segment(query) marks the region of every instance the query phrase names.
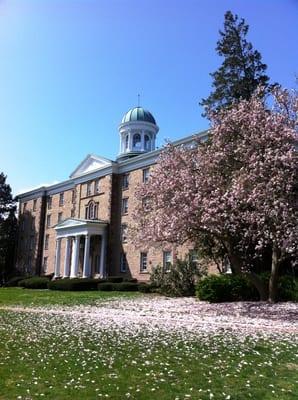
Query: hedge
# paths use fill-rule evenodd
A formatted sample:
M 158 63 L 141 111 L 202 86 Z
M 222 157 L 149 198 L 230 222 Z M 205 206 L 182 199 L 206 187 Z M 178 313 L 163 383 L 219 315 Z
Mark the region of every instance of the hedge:
M 29 289 L 47 289 L 48 287 L 49 279 L 45 277 L 31 277 L 33 278 L 29 278 L 21 280 L 18 282 L 18 286 Z
M 18 283 L 23 280 L 26 279 L 30 278 L 32 276 L 17 276 L 15 277 L 14 277 L 10 279 L 6 282 L 4 286 L 7 287 L 14 287 L 18 286 Z
M 138 291 L 139 287 L 139 284 L 134 282 L 114 282 L 116 283 L 110 282 L 105 282 L 103 283 L 99 283 L 97 287 L 98 287 L 98 290 L 103 291 Z
M 221 275 L 211 275 L 204 278 L 199 281 L 196 288 L 196 294 L 199 299 L 202 300 L 208 301 L 213 303 L 218 302 L 245 301 L 249 301 L 258 300 L 258 292 L 250 283 L 245 277 L 239 275 L 227 274 L 223 274 Z
M 52 281 L 49 282 L 48 287 L 48 288 L 52 290 L 73 291 L 81 291 L 96 290 L 97 286 L 100 281 L 99 279 L 85 278 L 77 278 L 71 279 L 65 278 L 67 279 L 60 279 Z

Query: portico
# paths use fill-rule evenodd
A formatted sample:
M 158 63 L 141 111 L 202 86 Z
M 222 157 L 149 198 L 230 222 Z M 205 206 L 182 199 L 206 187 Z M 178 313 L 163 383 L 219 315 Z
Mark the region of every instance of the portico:
M 107 239 L 107 222 L 96 220 L 89 220 L 69 218 L 60 223 L 55 226 L 56 234 L 56 242 L 55 265 L 54 278 L 73 278 L 80 277 L 87 278 L 93 276 L 98 276 L 102 278 L 106 275 L 105 264 L 105 258 Z M 65 249 L 64 253 L 63 264 L 61 258 L 63 240 Z

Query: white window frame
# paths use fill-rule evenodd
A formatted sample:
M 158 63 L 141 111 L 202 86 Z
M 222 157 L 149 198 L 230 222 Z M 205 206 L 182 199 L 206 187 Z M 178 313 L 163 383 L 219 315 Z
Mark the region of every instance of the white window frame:
M 63 206 L 64 204 L 64 192 L 61 192 L 59 195 L 59 206 Z
M 148 271 L 148 252 L 141 252 L 140 255 L 140 272 L 143 273 Z
M 128 198 L 126 197 L 122 199 L 122 215 L 124 215 L 128 214 Z
M 129 173 L 125 173 L 127 174 L 123 174 L 122 179 L 122 189 L 124 190 L 128 189 L 129 185 Z
M 127 259 L 126 257 L 126 253 L 122 252 L 120 256 L 120 272 L 122 273 L 126 273 L 128 269 Z
M 49 246 L 49 239 L 50 235 L 48 234 L 46 234 L 45 237 L 44 249 L 47 250 L 48 250 Z
M 142 179 L 143 183 L 147 183 L 149 179 L 150 172 L 150 168 L 148 167 L 149 168 L 145 168 L 141 171 L 143 171 L 143 177 Z
M 122 243 L 126 243 L 127 241 L 127 231 L 128 227 L 127 224 L 122 224 L 121 227 L 121 241 Z
M 172 252 L 167 250 L 165 251 L 163 251 L 163 270 L 166 272 L 170 270 L 172 262 L 173 262 L 172 257 Z

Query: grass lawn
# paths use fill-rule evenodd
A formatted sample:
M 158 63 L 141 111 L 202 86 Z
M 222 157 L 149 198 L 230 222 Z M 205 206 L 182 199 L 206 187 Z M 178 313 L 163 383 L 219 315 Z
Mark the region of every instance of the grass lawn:
M 101 301 L 106 301 L 113 298 L 133 298 L 141 294 L 137 292 L 115 292 L 91 291 L 75 292 L 47 290 L 25 289 L 16 287 L 18 288 L 0 288 L 0 306 L 28 306 L 33 307 L 55 305 L 70 305 L 68 306 L 77 305 L 95 305 Z
M 292 400 L 298 399 L 298 381 L 297 342 L 293 336 L 263 336 L 253 335 L 245 337 L 224 329 L 213 334 L 201 332 L 194 336 L 182 331 L 170 332 L 159 330 L 149 330 L 142 326 L 129 326 L 124 329 L 115 324 L 113 328 L 84 314 L 52 314 L 45 311 L 40 313 L 0 310 L 0 400 L 19 399 L 98 399 L 183 400 L 188 399 L 265 400 L 269 399 Z M 16 304 L 31 305 L 45 305 L 44 300 L 55 304 L 89 304 L 102 299 L 106 300 L 115 295 L 111 293 L 68 293 L 52 292 L 60 298 L 56 302 L 51 292 L 33 291 L 10 289 L 0 289 L 1 306 Z M 10 297 L 7 293 L 15 294 L 15 303 Z M 23 302 L 21 293 L 27 296 Z

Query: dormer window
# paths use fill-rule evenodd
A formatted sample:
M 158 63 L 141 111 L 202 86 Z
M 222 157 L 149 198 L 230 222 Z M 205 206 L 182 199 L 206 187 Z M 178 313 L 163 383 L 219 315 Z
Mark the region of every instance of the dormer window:
M 134 134 L 133 139 L 133 149 L 136 150 L 140 150 L 141 148 L 141 135 L 139 133 L 135 133 L 137 134 Z
M 96 219 L 97 219 L 98 211 L 98 203 L 93 202 L 95 201 L 90 201 L 87 205 L 85 209 L 85 219 L 91 219 L 89 220 Z

